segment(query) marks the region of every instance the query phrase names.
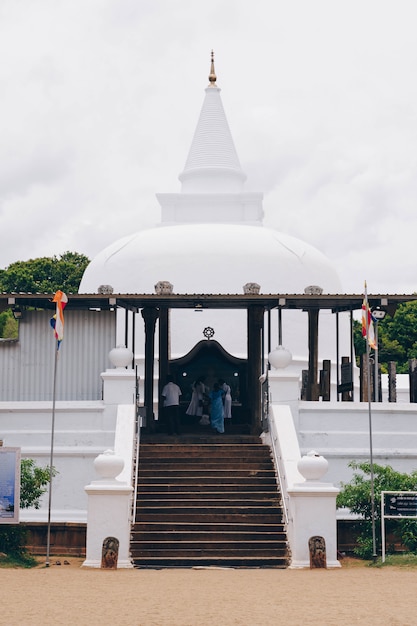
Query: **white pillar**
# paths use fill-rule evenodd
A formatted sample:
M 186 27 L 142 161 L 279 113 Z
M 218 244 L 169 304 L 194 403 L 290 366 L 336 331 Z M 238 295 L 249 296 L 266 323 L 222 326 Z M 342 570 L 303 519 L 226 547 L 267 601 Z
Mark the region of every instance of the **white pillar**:
M 291 528 L 291 544 L 292 558 L 290 568 L 305 568 L 310 567 L 309 539 L 314 536 L 324 537 L 326 548 L 327 568 L 341 567 L 337 557 L 337 533 L 336 510 L 336 498 L 339 490 L 330 483 L 321 482 L 321 478 L 327 470 L 327 461 L 315 452 L 311 452 L 300 460 L 298 464 L 298 470 L 307 479 L 302 483 L 295 483 L 288 491 L 292 521 Z
M 106 405 L 131 404 L 135 404 L 136 400 L 135 395 L 135 388 L 136 384 L 135 371 L 131 369 L 125 369 L 133 361 L 133 353 L 128 349 L 123 346 L 118 346 L 110 351 L 109 356 L 110 361 L 114 365 L 114 369 L 108 369 L 100 375 L 103 381 L 103 399 Z
M 130 556 L 130 514 L 132 487 L 126 483 L 116 480 L 115 476 L 119 475 L 124 465 L 123 459 L 117 457 L 109 450 L 95 458 L 94 463 L 96 470 L 102 477 L 98 480 L 94 481 L 85 487 L 88 498 L 87 527 L 86 556 L 83 566 L 97 568 L 101 567 L 103 541 L 108 537 L 114 537 L 119 541 L 118 568 L 133 568 Z

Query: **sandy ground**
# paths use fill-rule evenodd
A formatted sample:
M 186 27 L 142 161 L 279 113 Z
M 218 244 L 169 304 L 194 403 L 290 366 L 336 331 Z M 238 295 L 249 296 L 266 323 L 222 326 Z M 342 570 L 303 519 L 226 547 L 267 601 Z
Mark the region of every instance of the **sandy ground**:
M 342 568 L 337 570 L 187 569 L 141 570 L 95 570 L 81 568 L 82 559 L 68 559 L 71 565 L 56 565 L 53 559 L 49 568 L 40 567 L 35 569 L 0 569 L 0 594 L 1 600 L 0 623 L 8 626 L 69 625 L 166 626 L 221 626 L 318 625 L 322 626 L 339 625 L 415 626 L 417 622 L 416 596 L 417 586 L 417 569 L 360 567 L 344 559 Z

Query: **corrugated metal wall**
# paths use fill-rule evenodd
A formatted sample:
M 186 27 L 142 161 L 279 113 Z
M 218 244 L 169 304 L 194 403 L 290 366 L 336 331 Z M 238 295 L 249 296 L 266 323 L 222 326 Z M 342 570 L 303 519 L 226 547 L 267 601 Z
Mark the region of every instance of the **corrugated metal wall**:
M 66 310 L 65 315 L 65 333 L 64 340 L 58 353 L 56 391 L 56 400 L 99 400 L 102 396 L 102 383 L 100 374 L 111 366 L 108 357 L 109 351 L 115 347 L 116 335 L 116 320 L 115 311 L 76 311 Z M 19 340 L 15 342 L 0 342 L 0 401 L 53 400 L 53 379 L 55 356 L 55 342 L 50 324 L 51 311 L 25 311 L 19 327 Z

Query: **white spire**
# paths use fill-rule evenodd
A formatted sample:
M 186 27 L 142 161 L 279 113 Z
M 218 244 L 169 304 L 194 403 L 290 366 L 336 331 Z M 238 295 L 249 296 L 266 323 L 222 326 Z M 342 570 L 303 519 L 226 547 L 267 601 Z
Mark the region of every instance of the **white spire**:
M 246 176 L 241 167 L 228 124 L 220 96 L 220 89 L 216 84 L 216 77 L 214 69 L 214 60 L 212 51 L 211 68 L 209 77 L 210 85 L 205 89 L 206 94 L 192 143 L 184 169 L 179 178 L 182 183 L 182 193 L 211 192 L 241 192 Z
M 182 183 L 181 193 L 157 194 L 157 198 L 161 206 L 161 224 L 206 223 L 225 223 L 262 225 L 263 214 L 261 193 L 244 192 L 243 187 L 246 176 L 241 167 L 226 118 L 220 96 L 220 90 L 217 86 L 212 52 L 209 85 L 205 91 L 205 97 L 192 143 L 184 169 L 179 178 Z

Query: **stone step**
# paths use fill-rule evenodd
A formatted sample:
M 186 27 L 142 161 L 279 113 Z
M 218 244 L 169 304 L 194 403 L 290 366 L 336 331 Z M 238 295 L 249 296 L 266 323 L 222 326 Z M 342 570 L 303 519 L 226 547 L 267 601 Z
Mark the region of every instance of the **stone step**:
M 246 481 L 237 483 L 203 483 L 200 479 L 198 482 L 192 483 L 175 482 L 174 484 L 168 482 L 156 484 L 150 483 L 143 483 L 138 485 L 137 493 L 142 497 L 154 497 L 150 494 L 155 494 L 155 497 L 163 497 L 164 494 L 195 493 L 205 494 L 218 493 L 220 498 L 222 493 L 231 494 L 237 491 L 245 494 L 249 497 L 250 493 L 259 494 L 277 494 L 276 482 L 272 481 L 268 484 L 259 485 L 259 482 L 250 483 Z
M 235 502 L 237 500 L 243 502 L 249 501 L 253 503 L 256 501 L 263 502 L 267 500 L 276 504 L 281 504 L 281 499 L 278 493 L 273 491 L 249 491 L 241 489 L 232 490 L 229 485 L 229 490 L 222 491 L 218 491 L 218 487 L 214 486 L 212 490 L 191 490 L 177 491 L 172 488 L 168 491 L 162 491 L 158 490 L 150 491 L 140 491 L 140 502 L 143 507 L 147 502 L 158 501 L 190 501 L 197 502 L 201 500 L 231 501 Z
M 224 568 L 276 568 L 285 569 L 288 564 L 288 560 L 287 556 L 264 556 L 260 557 L 256 556 L 243 556 L 245 557 L 223 555 L 218 557 L 212 556 L 178 557 L 160 556 L 148 556 L 140 558 L 133 558 L 133 563 L 136 568 L 168 568 L 172 567 L 201 568 L 219 567 Z
M 145 521 L 135 522 L 132 528 L 132 535 L 136 532 L 152 532 L 161 534 L 174 532 L 177 533 L 212 533 L 214 538 L 216 533 L 251 533 L 249 534 L 263 533 L 267 534 L 284 532 L 284 526 L 282 522 L 257 523 L 259 522 L 251 523 L 244 521 L 239 523 L 211 522 L 206 521 L 202 522 L 188 521 L 186 522 L 178 522 L 174 524 L 169 521 Z
M 254 462 L 236 461 L 234 462 L 230 460 L 218 462 L 214 460 L 195 461 L 194 459 L 179 459 L 175 461 L 170 460 L 166 462 L 157 463 L 154 461 L 147 463 L 139 463 L 139 475 L 143 472 L 156 471 L 176 472 L 177 471 L 203 471 L 206 473 L 212 471 L 218 472 L 221 471 L 226 472 L 231 471 L 235 472 L 241 470 L 245 471 L 246 473 L 251 472 L 273 471 L 272 466 L 270 462 Z
M 242 477 L 252 477 L 267 478 L 271 477 L 275 480 L 275 470 L 250 468 L 228 469 L 223 468 L 217 469 L 213 467 L 206 469 L 200 466 L 198 469 L 192 467 L 178 468 L 169 473 L 169 468 L 157 466 L 144 468 L 139 466 L 138 474 L 141 481 L 145 477 L 163 477 L 171 481 L 179 477 L 186 477 L 190 478 L 203 477 L 208 477 L 217 479 L 223 477 L 231 479 Z
M 286 534 L 284 530 L 273 532 L 266 531 L 258 532 L 254 531 L 250 532 L 240 531 L 209 531 L 211 530 L 203 531 L 178 531 L 174 528 L 173 530 L 165 531 L 158 531 L 156 532 L 143 530 L 132 531 L 132 546 L 138 542 L 171 542 L 176 543 L 181 542 L 181 544 L 188 542 L 217 542 L 234 542 L 238 543 L 243 542 L 277 542 L 286 543 Z
M 209 497 L 196 497 L 193 493 L 193 497 L 187 498 L 167 498 L 163 499 L 141 498 L 140 503 L 140 512 L 154 511 L 170 509 L 171 512 L 178 512 L 179 509 L 184 512 L 192 511 L 195 513 L 207 511 L 207 515 L 213 512 L 227 510 L 232 513 L 240 513 L 249 509 L 252 512 L 262 512 L 265 510 L 275 509 L 280 515 L 282 509 L 280 501 L 278 497 L 274 498 L 256 499 L 250 500 L 246 498 L 239 498 L 237 493 L 235 498 L 229 500 L 225 499 Z
M 209 519 L 206 513 L 199 513 L 195 514 L 191 512 L 187 513 L 181 512 L 173 513 L 167 510 L 166 512 L 161 511 L 157 513 L 153 511 L 152 512 L 148 511 L 140 514 L 140 519 L 145 522 L 165 522 L 170 520 L 174 524 L 181 522 L 188 522 L 192 520 L 199 523 L 235 523 L 233 524 L 246 523 L 258 524 L 267 523 L 280 523 L 280 516 L 276 513 L 272 513 L 268 514 L 267 512 L 257 513 L 250 512 L 238 514 L 230 514 L 227 510 L 223 512 L 210 513 Z
M 136 559 L 142 556 L 164 556 L 168 557 L 177 556 L 217 556 L 265 556 L 285 556 L 288 546 L 284 543 L 272 542 L 268 544 L 267 542 L 251 543 L 238 542 L 224 543 L 220 542 L 212 543 L 201 543 L 197 542 L 193 545 L 191 542 L 183 543 L 179 546 L 172 543 L 162 543 L 156 544 L 152 542 L 148 545 L 144 542 L 138 542 L 136 545 L 132 544 Z
M 240 515 L 248 513 L 252 515 L 267 515 L 271 514 L 271 510 L 275 510 L 278 514 L 281 513 L 281 504 L 279 500 L 258 500 L 248 503 L 247 500 L 238 501 L 218 500 L 205 500 L 202 502 L 198 499 L 193 500 L 185 499 L 180 500 L 174 499 L 169 500 L 139 500 L 137 504 L 137 513 L 141 515 L 145 513 L 166 513 L 168 508 L 170 513 L 187 513 L 197 515 L 206 513 L 210 515 L 220 513 L 224 513 Z
M 157 463 L 162 465 L 167 464 L 175 464 L 179 462 L 184 462 L 197 464 L 202 463 L 222 464 L 247 463 L 251 465 L 262 464 L 268 464 L 273 466 L 272 458 L 264 454 L 253 455 L 242 453 L 240 455 L 226 454 L 221 454 L 213 452 L 212 454 L 182 454 L 166 453 L 159 455 L 144 455 L 140 457 L 139 464 Z
M 253 445 L 264 446 L 262 440 L 257 436 L 245 434 L 216 434 L 209 431 L 200 433 L 185 433 L 181 435 L 169 435 L 160 433 L 150 434 L 141 433 L 141 445 L 192 445 L 212 445 L 216 444 L 221 445 Z
M 263 487 L 273 485 L 276 490 L 276 478 L 274 472 L 265 473 L 261 476 L 254 474 L 248 475 L 244 472 L 237 475 L 230 476 L 231 472 L 223 473 L 223 475 L 214 475 L 213 472 L 209 476 L 202 472 L 197 476 L 190 472 L 183 472 L 181 476 L 177 474 L 167 475 L 163 473 L 157 476 L 151 473 L 140 475 L 139 489 L 145 486 L 165 485 L 168 483 L 173 486 L 201 485 L 200 486 L 210 485 L 214 482 L 219 485 L 228 485 L 232 484 L 236 486 L 241 485 L 245 487 L 249 485 Z
M 220 457 L 229 456 L 241 458 L 243 456 L 247 458 L 251 457 L 270 458 L 270 452 L 268 448 L 264 446 L 255 445 L 251 446 L 215 446 L 211 445 L 181 446 L 174 446 L 146 445 L 140 447 L 140 458 L 144 458 L 157 456 L 160 459 L 166 457 L 170 457 L 185 453 L 191 457 L 209 457 L 213 456 Z

